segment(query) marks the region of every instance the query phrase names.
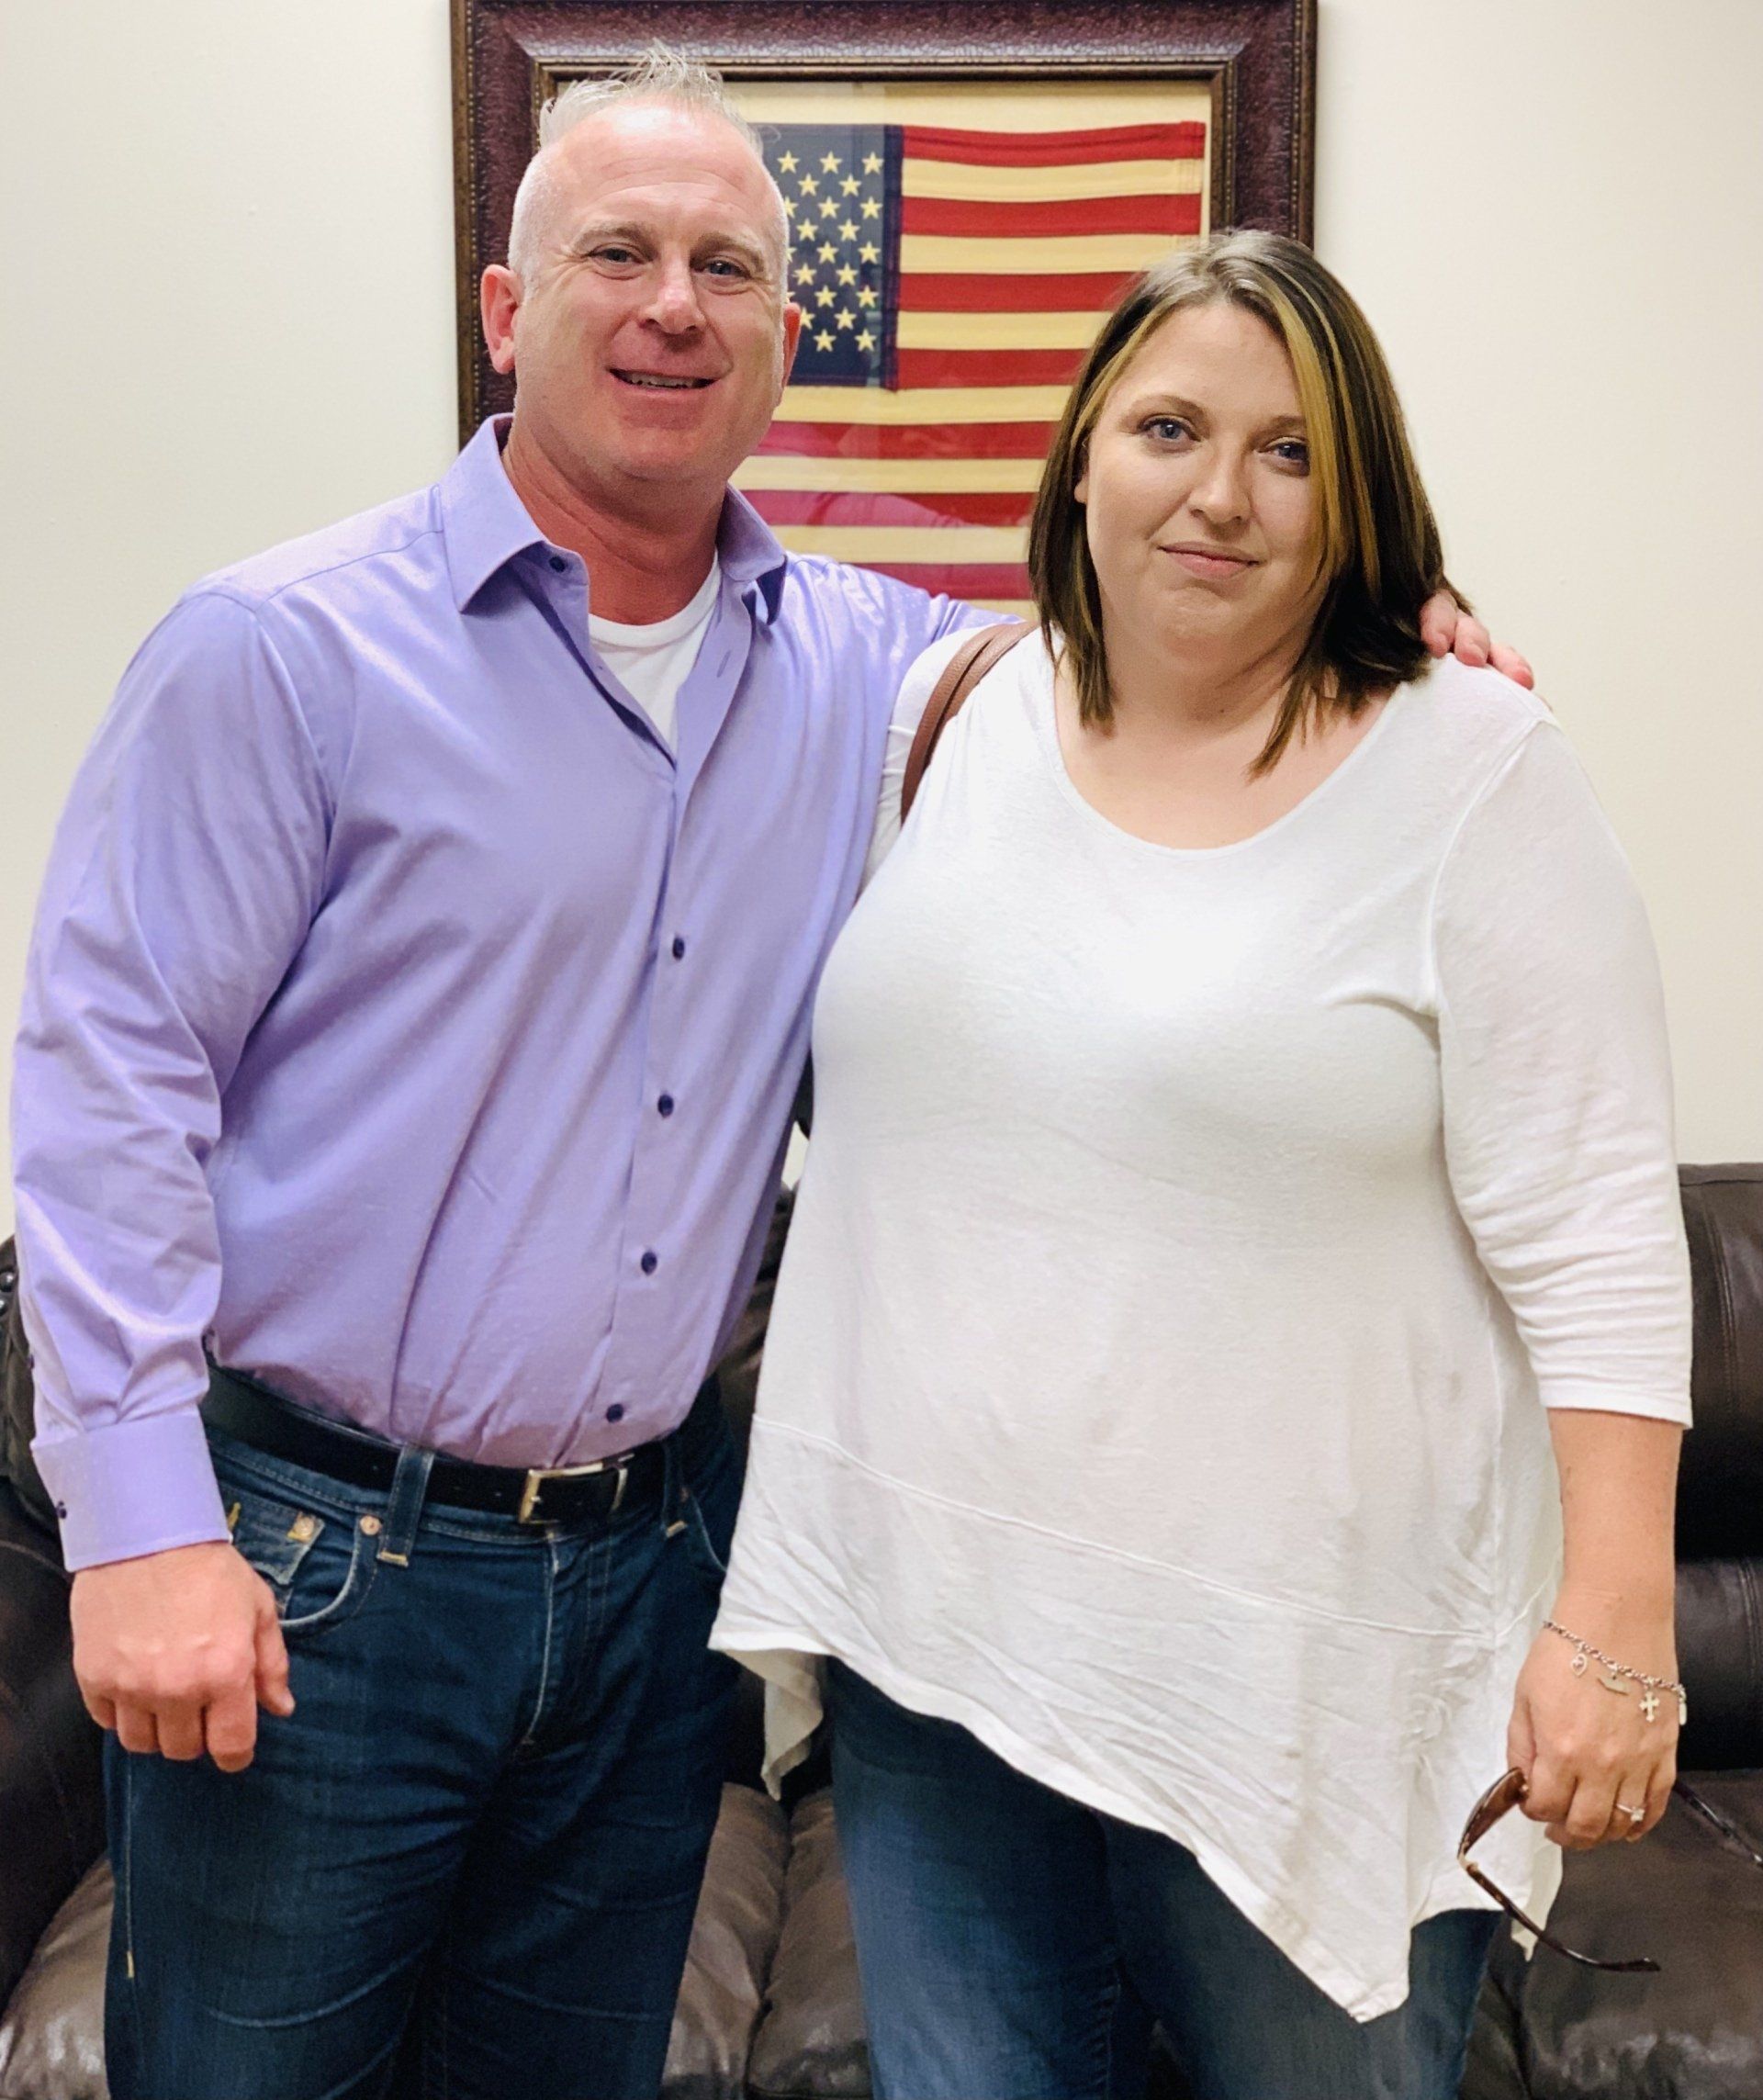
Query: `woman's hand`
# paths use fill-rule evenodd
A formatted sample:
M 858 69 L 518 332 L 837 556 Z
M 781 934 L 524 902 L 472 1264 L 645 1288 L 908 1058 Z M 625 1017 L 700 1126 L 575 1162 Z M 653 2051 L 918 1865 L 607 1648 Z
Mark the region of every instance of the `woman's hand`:
M 1577 1648 L 1559 1635 L 1544 1629 L 1537 1636 L 1520 1677 L 1508 1736 L 1508 1761 L 1527 1775 L 1526 1815 L 1547 1825 L 1546 1836 L 1567 1849 L 1583 1849 L 1645 1835 L 1663 1815 L 1676 1775 L 1679 1705 L 1676 1694 L 1661 1690 L 1649 1698 L 1647 1689 L 1589 1660 L 1582 1675 L 1574 1673 Z M 1669 1603 L 1643 1612 L 1564 1591 L 1549 1616 L 1629 1667 L 1672 1682 L 1678 1677 Z M 1610 1681 L 1623 1686 L 1620 1694 L 1605 1688 Z
M 1461 662 L 1472 667 L 1491 667 L 1523 688 L 1533 688 L 1534 680 L 1531 666 L 1522 656 L 1507 645 L 1493 643 L 1487 628 L 1475 615 L 1460 606 L 1448 590 L 1439 590 L 1421 608 L 1420 624 L 1422 642 L 1435 658 L 1454 653 Z

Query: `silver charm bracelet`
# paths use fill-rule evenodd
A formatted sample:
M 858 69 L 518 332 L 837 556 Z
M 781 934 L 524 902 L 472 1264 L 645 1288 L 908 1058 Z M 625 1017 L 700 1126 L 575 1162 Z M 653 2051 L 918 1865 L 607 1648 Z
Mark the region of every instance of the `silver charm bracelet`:
M 1544 1619 L 1544 1627 L 1567 1642 L 1577 1651 L 1570 1667 L 1574 1675 L 1583 1677 L 1593 1660 L 1602 1667 L 1604 1674 L 1598 1679 L 1600 1689 L 1620 1696 L 1628 1696 L 1626 1679 L 1643 1687 L 1641 1709 L 1649 1723 L 1657 1715 L 1660 1692 L 1676 1696 L 1680 1728 L 1688 1724 L 1687 1690 L 1681 1682 L 1643 1673 L 1614 1660 L 1595 1646 L 1551 1619 Z

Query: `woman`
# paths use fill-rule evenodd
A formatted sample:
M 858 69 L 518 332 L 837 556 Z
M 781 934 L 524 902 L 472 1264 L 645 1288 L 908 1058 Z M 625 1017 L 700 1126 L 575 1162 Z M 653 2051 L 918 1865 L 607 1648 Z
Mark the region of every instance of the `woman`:
M 1661 1814 L 1675 1767 L 1671 1503 L 1688 1387 L 1689 1305 L 1656 971 L 1634 887 L 1581 773 L 1544 707 L 1494 673 L 1426 663 L 1415 615 L 1441 574 L 1440 544 L 1380 351 L 1347 293 L 1297 243 L 1239 232 L 1156 269 L 1129 292 L 1093 348 L 1046 466 L 1030 541 L 1040 630 L 985 677 L 946 737 L 907 825 L 827 963 L 815 1021 L 816 1128 L 772 1324 L 744 1507 L 715 1639 L 772 1679 L 775 1724 L 798 1737 L 818 1711 L 817 1658 L 830 1658 L 836 1788 L 877 2079 L 884 2100 L 1046 2100 L 1106 2093 L 1117 1994 L 1129 1980 L 1168 2028 L 1204 2100 L 1426 2100 L 1454 2094 L 1494 1915 L 1454 1861 L 1465 1816 L 1507 1760 L 1527 1775 L 1528 1803 L 1488 1841 L 1486 1866 L 1521 1904 L 1548 1902 L 1558 1844 L 1636 1836 Z M 907 736 L 952 644 L 909 679 L 895 729 Z

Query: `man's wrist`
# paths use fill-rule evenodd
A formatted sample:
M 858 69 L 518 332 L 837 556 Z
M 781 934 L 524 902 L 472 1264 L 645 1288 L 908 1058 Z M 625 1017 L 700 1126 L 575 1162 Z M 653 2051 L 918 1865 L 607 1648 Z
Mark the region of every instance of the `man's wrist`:
M 195 1405 L 71 1433 L 39 1437 L 32 1449 L 60 1523 L 64 1561 L 70 1571 L 129 1559 L 185 1544 L 227 1542 L 229 1533 L 200 1414 Z

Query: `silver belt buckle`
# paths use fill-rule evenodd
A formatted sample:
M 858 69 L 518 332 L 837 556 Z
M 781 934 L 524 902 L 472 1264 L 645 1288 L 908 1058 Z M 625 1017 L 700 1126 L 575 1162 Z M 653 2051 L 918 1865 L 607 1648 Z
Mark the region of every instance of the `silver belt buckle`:
M 616 1514 L 622 1505 L 628 1481 L 632 1453 L 576 1466 L 529 1469 L 526 1474 L 516 1519 L 521 1523 L 547 1521 L 542 1516 L 535 1520 L 533 1513 L 547 1482 L 599 1475 L 615 1467 L 618 1477 L 614 1496 L 608 1514 Z

